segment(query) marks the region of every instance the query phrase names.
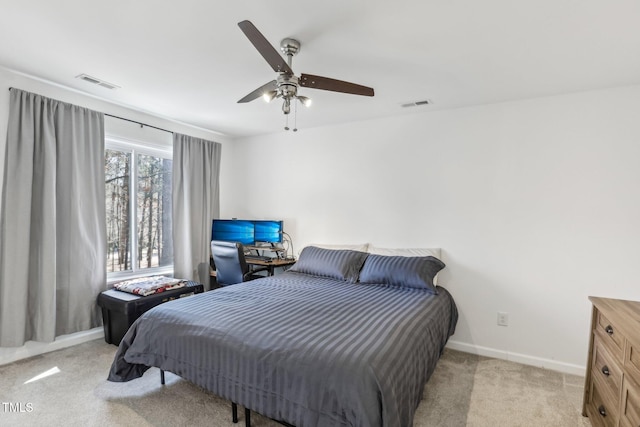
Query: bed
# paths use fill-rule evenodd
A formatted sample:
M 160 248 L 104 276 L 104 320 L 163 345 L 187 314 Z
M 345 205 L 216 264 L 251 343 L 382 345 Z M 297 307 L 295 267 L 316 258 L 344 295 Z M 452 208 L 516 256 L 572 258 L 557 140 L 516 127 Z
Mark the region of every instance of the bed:
M 151 366 L 172 372 L 220 396 L 273 419 L 297 426 L 372 426 L 390 427 L 411 426 L 425 384 L 432 373 L 449 337 L 455 330 L 457 310 L 451 295 L 442 287 L 433 285 L 432 278 L 445 265 L 433 257 L 420 257 L 431 269 L 426 273 L 424 262 L 414 271 L 407 272 L 407 261 L 349 251 L 332 251 L 316 248 L 305 255 L 306 247 L 292 270 L 278 275 L 231 286 L 163 304 L 147 312 L 133 324 L 121 342 L 109 374 L 109 381 L 128 381 L 139 377 Z M 405 286 L 426 278 L 429 286 Z

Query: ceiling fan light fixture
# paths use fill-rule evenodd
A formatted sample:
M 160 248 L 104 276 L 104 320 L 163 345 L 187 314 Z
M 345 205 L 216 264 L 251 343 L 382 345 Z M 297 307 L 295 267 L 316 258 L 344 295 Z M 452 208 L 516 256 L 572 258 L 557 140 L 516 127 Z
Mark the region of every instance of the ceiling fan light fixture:
M 264 101 L 268 103 L 272 101 L 277 95 L 277 91 L 273 90 L 267 92 L 265 92 L 262 97 L 263 97 Z
M 306 107 L 310 107 L 312 103 L 312 99 L 308 97 L 304 96 L 297 96 L 297 99 Z
M 290 113 L 290 106 L 291 106 L 290 102 L 290 98 L 286 97 L 283 99 L 283 103 L 282 108 L 284 114 L 286 115 Z

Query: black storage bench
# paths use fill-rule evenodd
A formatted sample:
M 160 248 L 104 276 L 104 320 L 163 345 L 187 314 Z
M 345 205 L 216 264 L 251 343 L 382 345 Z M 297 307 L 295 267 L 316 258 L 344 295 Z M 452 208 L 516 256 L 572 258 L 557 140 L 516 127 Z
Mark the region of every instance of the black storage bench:
M 143 313 L 156 306 L 165 302 L 179 298 L 186 297 L 203 292 L 204 288 L 202 284 L 192 281 L 188 281 L 185 287 L 165 291 L 147 296 L 141 296 L 113 289 L 102 292 L 97 299 L 97 304 L 101 306 L 104 326 L 105 341 L 110 344 L 119 345 L 122 339 L 130 327 Z

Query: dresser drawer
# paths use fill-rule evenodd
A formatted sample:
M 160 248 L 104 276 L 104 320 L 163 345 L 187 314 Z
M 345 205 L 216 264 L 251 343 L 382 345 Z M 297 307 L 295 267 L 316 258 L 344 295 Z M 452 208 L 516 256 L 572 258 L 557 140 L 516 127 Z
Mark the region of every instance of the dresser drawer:
M 589 393 L 589 400 L 586 409 L 592 425 L 597 426 L 614 427 L 618 425 L 618 415 L 616 402 L 611 402 L 600 392 L 606 388 L 595 378 L 592 378 Z
M 640 386 L 628 375 L 624 377 L 622 392 L 622 402 L 620 416 L 620 425 L 627 427 L 636 427 L 640 426 Z
M 602 313 L 598 311 L 597 320 L 595 327 L 595 333 L 600 337 L 602 342 L 607 348 L 612 356 L 618 361 L 622 361 L 624 348 L 624 337 L 621 333 Z
M 619 364 L 607 350 L 598 334 L 594 336 L 593 351 L 594 353 L 592 358 L 593 362 L 591 373 L 593 378 L 597 378 L 599 384 L 603 385 L 602 389 L 599 393 L 608 395 L 606 399 L 618 407 L 619 392 L 622 385 L 622 370 Z
M 625 352 L 624 368 L 628 375 L 632 375 L 635 381 L 640 384 L 640 345 L 637 345 L 627 340 L 626 354 Z

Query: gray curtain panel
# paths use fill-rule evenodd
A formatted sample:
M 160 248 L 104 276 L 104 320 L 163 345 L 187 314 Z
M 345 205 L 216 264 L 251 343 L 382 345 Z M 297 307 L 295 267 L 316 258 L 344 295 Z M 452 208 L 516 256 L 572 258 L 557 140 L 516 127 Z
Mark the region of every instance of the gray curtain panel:
M 104 161 L 104 114 L 16 89 L 11 89 L 4 176 L 2 211 L 0 217 L 0 347 L 22 346 L 28 340 L 51 342 L 57 336 L 90 329 L 102 324 L 96 303 L 96 296 L 106 288 L 106 239 Z
M 173 228 L 174 250 L 174 277 L 198 281 L 205 285 L 205 290 L 209 288 L 209 267 L 211 225 L 212 219 L 219 217 L 219 174 L 222 145 L 218 143 L 202 139 L 174 133 L 173 144 Z

